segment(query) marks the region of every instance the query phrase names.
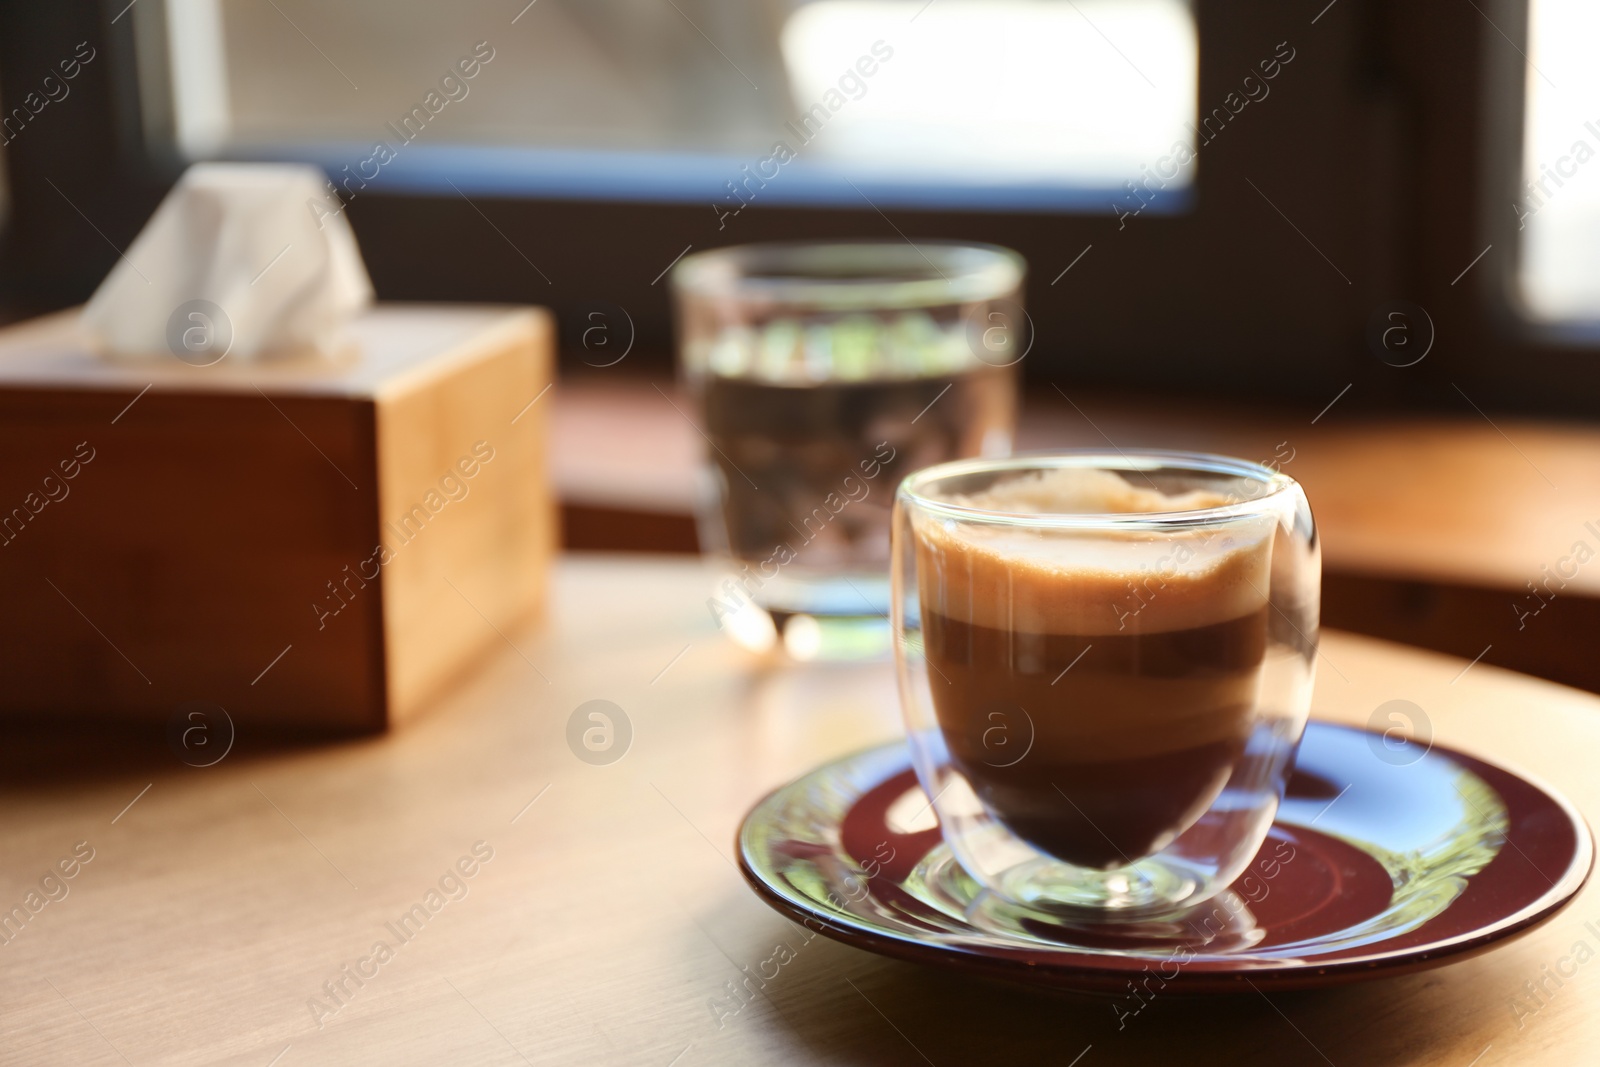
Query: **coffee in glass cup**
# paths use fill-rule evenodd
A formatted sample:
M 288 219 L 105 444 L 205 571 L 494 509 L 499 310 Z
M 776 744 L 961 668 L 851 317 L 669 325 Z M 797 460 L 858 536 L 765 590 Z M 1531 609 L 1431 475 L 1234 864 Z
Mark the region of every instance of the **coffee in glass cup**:
M 1001 898 L 1026 907 L 1146 916 L 1199 903 L 1224 888 L 1248 864 L 1269 828 L 1307 714 L 1315 653 L 1319 559 L 1310 514 L 1298 484 L 1267 468 L 1221 457 L 1160 453 L 1067 454 L 945 464 L 910 476 L 897 494 L 894 557 L 896 629 L 902 692 L 918 773 L 940 817 L 944 836 L 966 871 Z

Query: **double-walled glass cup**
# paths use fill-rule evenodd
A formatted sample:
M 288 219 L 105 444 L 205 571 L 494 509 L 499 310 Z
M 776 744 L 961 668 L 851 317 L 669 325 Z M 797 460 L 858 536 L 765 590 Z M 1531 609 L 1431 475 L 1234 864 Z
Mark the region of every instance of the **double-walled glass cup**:
M 1254 859 L 1275 816 L 1309 710 L 1318 632 L 1321 557 L 1308 503 L 1296 481 L 1268 467 L 1220 456 L 1135 451 L 1127 454 L 1068 453 L 946 463 L 912 474 L 898 488 L 893 523 L 893 624 L 901 697 L 917 774 L 937 813 L 943 838 L 969 876 L 1005 905 L 1088 918 L 1140 920 L 1176 915 L 1224 890 Z
M 913 469 L 957 458 L 1009 454 L 1014 421 L 1016 365 L 1026 354 L 1032 335 L 1019 302 L 1026 266 L 1017 254 L 997 247 L 936 242 L 749 245 L 689 255 L 673 271 L 682 367 L 707 444 L 699 513 L 701 542 L 726 564 L 710 604 L 720 628 L 748 647 L 762 648 L 778 640 L 799 659 L 884 655 L 888 648 L 888 526 L 894 487 Z

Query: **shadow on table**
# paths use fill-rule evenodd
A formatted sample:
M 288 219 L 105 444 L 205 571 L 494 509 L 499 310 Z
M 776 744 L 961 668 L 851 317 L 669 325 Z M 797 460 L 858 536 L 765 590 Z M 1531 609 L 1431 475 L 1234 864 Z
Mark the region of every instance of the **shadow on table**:
M 338 744 L 351 744 L 351 738 L 308 738 L 285 735 L 262 735 L 242 730 L 234 733 L 231 726 L 215 718 L 182 719 L 170 724 L 142 724 L 79 719 L 7 721 L 0 747 L 0 781 L 8 790 L 40 785 L 67 786 L 117 778 L 134 773 L 159 778 L 213 765 L 226 759 L 230 765 Z
M 1415 1062 L 1423 1047 L 1445 1043 L 1428 1019 L 1456 1013 L 1442 983 L 1426 974 L 1312 991 L 1260 993 L 1247 988 L 1238 994 L 1206 997 L 1153 996 L 1142 1004 L 1132 996 L 1092 998 L 1038 991 L 872 957 L 831 943 L 813 958 L 813 983 L 774 992 L 775 1020 L 806 1046 L 811 1060 L 864 1065 L 1006 1063 L 1052 1064 L 1058 1067 L 1169 1063 L 1327 1067 L 1331 1064 L 1395 1065 Z M 1457 1029 L 1448 1039 L 1466 1048 L 1472 1041 Z M 1460 1062 L 1466 1063 L 1482 1049 L 1473 1047 Z

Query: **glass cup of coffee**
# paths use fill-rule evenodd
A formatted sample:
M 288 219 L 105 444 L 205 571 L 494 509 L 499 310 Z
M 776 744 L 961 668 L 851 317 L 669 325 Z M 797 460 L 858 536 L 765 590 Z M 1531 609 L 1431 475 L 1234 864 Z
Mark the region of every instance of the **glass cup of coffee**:
M 1105 921 L 1173 917 L 1223 891 L 1250 864 L 1273 822 L 1309 709 L 1318 638 L 1320 550 L 1307 500 L 1296 481 L 1268 467 L 1226 457 L 1171 452 L 1045 454 L 947 463 L 914 473 L 897 490 L 893 528 L 893 623 L 900 692 L 916 771 L 955 859 L 978 885 L 1006 907 Z
M 1031 343 L 1031 327 L 1019 302 L 1026 267 L 1019 255 L 999 247 L 933 242 L 750 245 L 690 255 L 672 271 L 682 369 L 707 445 L 699 508 L 701 544 L 725 563 L 708 603 L 718 626 L 744 646 L 761 650 L 779 643 L 798 659 L 884 656 L 889 648 L 888 530 L 894 487 L 910 471 L 950 459 L 1010 454 L 1015 414 L 1015 369 Z

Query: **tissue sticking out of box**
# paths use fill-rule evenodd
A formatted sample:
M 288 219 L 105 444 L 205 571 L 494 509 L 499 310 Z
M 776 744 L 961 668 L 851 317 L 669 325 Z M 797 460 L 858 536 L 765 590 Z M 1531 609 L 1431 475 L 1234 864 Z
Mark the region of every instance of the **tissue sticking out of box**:
M 189 168 L 94 294 L 82 317 L 101 353 L 114 358 L 176 358 L 201 367 L 226 358 L 244 361 L 292 356 L 329 358 L 344 349 L 346 323 L 372 301 L 372 287 L 347 219 L 328 208 L 325 176 L 316 168 L 302 165 L 202 163 Z

